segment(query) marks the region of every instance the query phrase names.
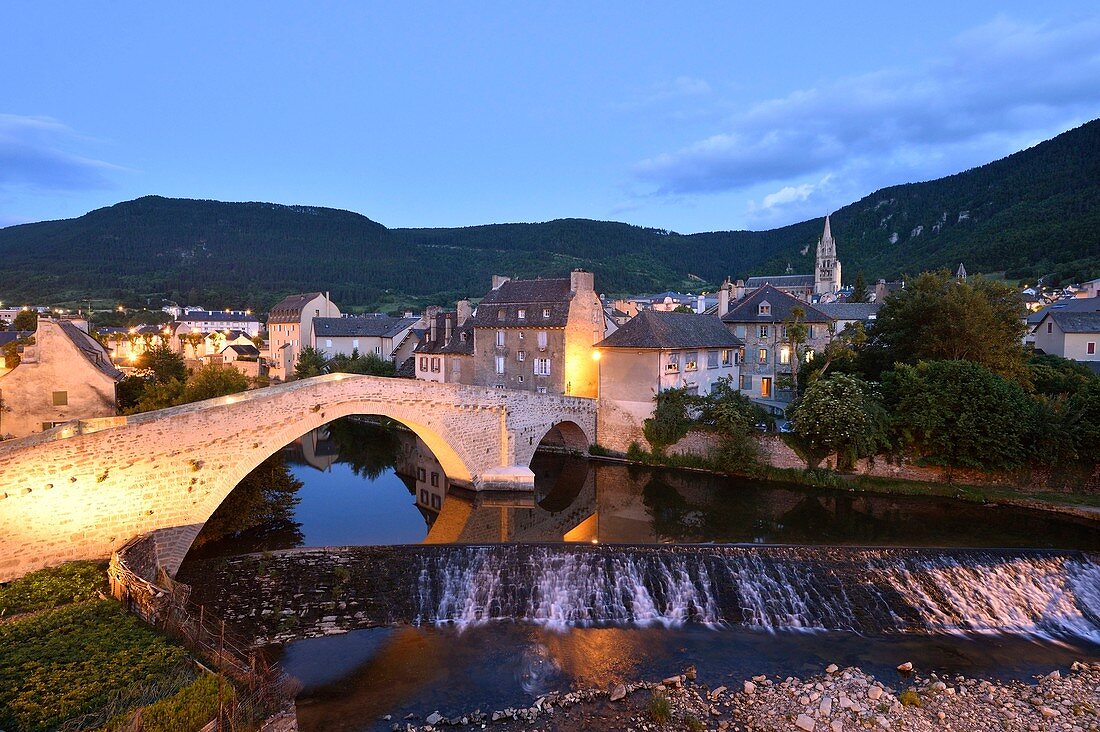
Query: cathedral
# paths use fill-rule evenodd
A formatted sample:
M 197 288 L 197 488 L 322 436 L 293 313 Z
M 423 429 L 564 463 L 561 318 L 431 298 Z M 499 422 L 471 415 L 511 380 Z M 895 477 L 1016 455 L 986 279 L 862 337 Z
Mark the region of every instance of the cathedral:
M 747 296 L 764 285 L 771 285 L 777 289 L 809 302 L 827 302 L 835 300 L 841 286 L 841 263 L 836 256 L 836 244 L 831 232 L 830 217 L 826 216 L 823 233 L 817 245 L 815 269 L 813 274 L 803 275 L 789 274 L 762 276 L 751 277 L 744 281 L 738 281 L 734 286 L 734 299 L 740 299 Z

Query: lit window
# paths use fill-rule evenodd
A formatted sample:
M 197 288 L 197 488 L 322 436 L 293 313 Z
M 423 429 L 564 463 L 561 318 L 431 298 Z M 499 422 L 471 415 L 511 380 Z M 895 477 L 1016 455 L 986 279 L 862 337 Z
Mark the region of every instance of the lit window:
M 813 360 L 815 356 L 815 351 L 811 348 L 807 348 L 804 354 L 804 360 L 808 362 Z
M 790 348 L 786 346 L 781 348 L 780 359 L 780 363 L 785 365 L 790 363 L 790 357 L 791 355 Z
M 764 301 L 759 304 L 758 309 L 758 315 L 763 316 L 770 315 L 771 311 L 770 303 Z
M 542 311 L 542 317 L 545 318 L 549 318 L 551 312 L 549 308 L 544 308 Z
M 665 368 L 665 373 L 674 373 L 679 371 L 679 353 L 670 353 Z
M 689 372 L 697 370 L 698 352 L 686 352 L 684 358 L 684 370 Z
M 771 396 L 772 388 L 772 379 L 768 377 L 762 377 L 760 381 L 760 393 L 762 398 L 768 398 Z
M 722 350 L 721 363 L 722 366 L 728 366 L 732 365 L 733 361 L 733 351 L 730 349 Z
M 505 356 L 496 356 L 495 359 L 495 373 L 500 374 L 505 374 Z
M 767 363 L 768 357 L 768 353 L 766 348 L 760 348 L 758 351 L 758 359 L 759 363 Z

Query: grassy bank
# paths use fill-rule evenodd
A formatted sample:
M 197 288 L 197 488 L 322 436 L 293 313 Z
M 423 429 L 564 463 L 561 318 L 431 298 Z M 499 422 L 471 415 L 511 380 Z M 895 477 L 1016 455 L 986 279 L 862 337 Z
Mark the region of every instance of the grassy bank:
M 217 698 L 207 674 L 200 674 L 183 647 L 140 621 L 106 596 L 105 568 L 94 563 L 76 562 L 30 574 L 0 588 L 0 611 L 5 615 L 0 625 L 0 728 L 12 732 L 36 732 L 48 730 L 123 729 L 139 707 L 152 714 L 142 728 L 185 731 L 199 729 L 216 714 Z

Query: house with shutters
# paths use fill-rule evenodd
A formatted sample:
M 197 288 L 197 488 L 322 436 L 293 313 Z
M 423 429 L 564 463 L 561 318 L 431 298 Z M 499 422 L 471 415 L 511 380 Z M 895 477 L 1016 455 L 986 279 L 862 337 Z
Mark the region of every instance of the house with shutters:
M 298 356 L 305 346 L 315 346 L 313 324 L 315 318 L 340 318 L 341 311 L 324 293 L 313 292 L 289 295 L 270 310 L 267 323 L 268 345 L 266 356 L 269 368 L 269 376 L 274 380 L 286 381 L 294 378 L 294 369 Z

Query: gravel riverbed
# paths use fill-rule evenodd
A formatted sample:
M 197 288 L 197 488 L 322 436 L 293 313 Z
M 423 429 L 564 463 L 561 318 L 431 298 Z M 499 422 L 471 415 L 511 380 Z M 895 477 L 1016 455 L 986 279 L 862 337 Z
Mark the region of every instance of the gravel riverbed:
M 546 695 L 529 707 L 484 712 L 477 710 L 450 720 L 435 712 L 423 719 L 384 720 L 395 730 L 426 732 L 461 727 L 505 732 L 587 730 L 680 730 L 831 732 L 850 730 L 928 730 L 1028 732 L 1100 730 L 1100 663 L 1074 663 L 1071 667 L 1036 678 L 1032 683 L 979 680 L 955 675 L 922 674 L 907 664 L 900 664 L 895 678 L 885 683 L 858 669 L 829 666 L 808 679 L 755 677 L 738 681 L 736 686 L 708 686 L 700 681 L 695 667 L 688 667 L 683 674 L 662 680 Z

